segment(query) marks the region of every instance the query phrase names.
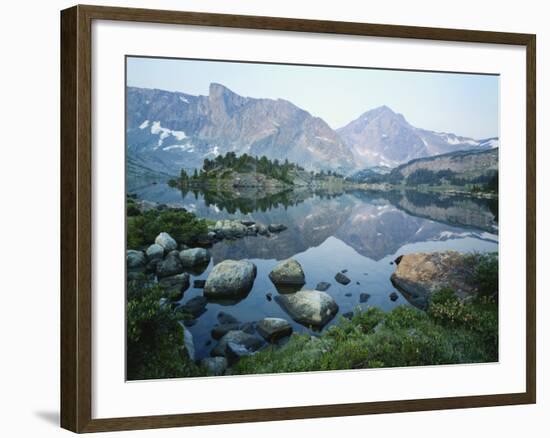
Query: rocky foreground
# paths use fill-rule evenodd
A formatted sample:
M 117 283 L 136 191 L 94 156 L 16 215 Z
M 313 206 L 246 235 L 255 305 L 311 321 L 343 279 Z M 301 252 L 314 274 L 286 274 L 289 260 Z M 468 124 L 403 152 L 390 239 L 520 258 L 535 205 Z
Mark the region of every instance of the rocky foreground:
M 146 271 L 154 274 L 157 284 L 163 289 L 163 305 L 170 304 L 177 311 L 187 316 L 181 322 L 183 345 L 187 358 L 195 362 L 195 350 L 192 336 L 186 326 L 205 312 L 208 300 L 221 301 L 245 298 L 252 288 L 257 275 L 256 265 L 246 260 L 225 260 L 215 265 L 205 281 L 201 280 L 194 287 L 203 287 L 203 294 L 181 303 L 185 290 L 190 287 L 190 277 L 186 270 L 208 265 L 212 259 L 207 248 L 183 248 L 167 233 L 161 232 L 146 250 L 127 250 L 127 264 L 129 280 L 137 273 Z M 452 290 L 452 297 L 460 302 L 470 302 L 479 295 L 480 289 L 475 281 L 476 257 L 452 251 L 443 252 L 407 254 L 399 257 L 395 260 L 396 269 L 391 278 L 392 282 L 414 306 L 426 310 L 443 288 Z M 211 357 L 196 362 L 207 374 L 214 375 L 237 373 L 248 368 L 239 366 L 240 361 L 249 357 L 281 351 L 281 355 L 287 354 L 295 341 L 292 326 L 283 318 L 268 317 L 259 321 L 242 322 L 228 313 L 220 312 L 217 325 L 212 328 L 211 336 L 216 342 L 211 351 Z M 333 319 L 339 311 L 338 305 L 327 291 L 332 284 L 325 282 L 319 283 L 315 290 L 300 290 L 305 283 L 305 274 L 299 262 L 294 259 L 287 259 L 278 263 L 269 274 L 269 278 L 280 292 L 286 287 L 292 292 L 278 294 L 273 298 L 291 319 L 307 327 L 321 329 Z M 220 238 L 236 238 L 242 235 L 249 235 L 252 226 L 255 233 L 265 232 L 255 223 L 242 221 L 220 221 L 210 228 Z M 346 286 L 351 281 L 344 271 L 336 273 L 334 281 Z M 322 341 L 307 344 L 305 351 L 324 345 Z M 363 292 L 359 301 L 365 303 L 370 295 Z M 351 312 L 346 318 L 353 322 L 359 317 Z M 399 296 L 394 291 L 389 298 L 395 301 Z M 280 228 L 272 228 L 274 232 L 281 232 Z

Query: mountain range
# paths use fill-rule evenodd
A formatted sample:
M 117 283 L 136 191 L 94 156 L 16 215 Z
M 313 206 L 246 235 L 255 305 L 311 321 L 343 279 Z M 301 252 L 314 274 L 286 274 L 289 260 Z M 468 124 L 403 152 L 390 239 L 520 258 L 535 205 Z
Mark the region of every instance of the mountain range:
M 498 146 L 498 138 L 477 140 L 448 133 L 439 133 L 414 127 L 401 115 L 384 106 L 368 111 L 342 128 L 334 130 L 324 121 L 286 100 L 255 98 L 240 96 L 221 84 L 211 83 L 208 96 L 144 88 L 128 87 L 126 99 L 126 137 L 128 158 L 135 168 L 146 168 L 158 172 L 175 175 L 181 168 L 190 169 L 202 167 L 203 160 L 232 151 L 239 155 L 246 153 L 255 156 L 265 155 L 270 159 L 287 160 L 300 164 L 308 170 L 332 170 L 346 175 L 364 167 L 379 166 L 393 167 L 411 160 L 460 150 L 489 149 Z

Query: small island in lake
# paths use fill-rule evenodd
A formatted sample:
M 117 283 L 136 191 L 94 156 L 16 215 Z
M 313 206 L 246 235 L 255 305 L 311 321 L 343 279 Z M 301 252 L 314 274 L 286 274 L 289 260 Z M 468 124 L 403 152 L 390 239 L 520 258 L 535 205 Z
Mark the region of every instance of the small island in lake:
M 127 379 L 132 380 L 498 362 L 498 136 L 498 113 L 469 107 L 445 108 L 420 95 L 430 91 L 416 79 L 425 72 L 380 72 L 388 83 L 382 96 L 407 108 L 407 99 L 395 98 L 403 85 L 417 100 L 418 111 L 410 116 L 419 121 L 426 113 L 433 116 L 434 131 L 416 127 L 386 104 L 353 117 L 348 115 L 372 80 L 368 69 L 357 77 L 345 69 L 331 70 L 332 85 L 363 80 L 355 95 L 338 95 L 327 89 L 332 99 L 308 99 L 308 91 L 277 80 L 276 65 L 258 66 L 277 90 L 286 89 L 285 99 L 259 97 L 249 81 L 237 82 L 246 95 L 237 93 L 210 78 L 203 95 L 196 87 L 211 76 L 208 61 L 171 60 L 204 72 L 204 78 L 181 78 L 181 91 L 164 91 L 165 75 L 140 83 L 135 72 L 145 63 L 157 63 L 170 72 L 168 60 L 128 57 L 126 157 Z M 437 119 L 472 129 L 480 134 L 468 138 L 437 129 Z M 288 95 L 308 104 L 314 115 L 286 99 Z M 306 69 L 314 83 L 318 73 L 313 67 L 294 66 L 295 70 Z M 251 66 L 230 63 L 246 78 Z M 461 90 L 462 74 L 453 74 L 448 78 Z M 498 81 L 494 81 L 491 95 L 498 104 Z M 350 118 L 332 128 L 343 115 Z M 224 62 L 214 63 L 223 71 Z

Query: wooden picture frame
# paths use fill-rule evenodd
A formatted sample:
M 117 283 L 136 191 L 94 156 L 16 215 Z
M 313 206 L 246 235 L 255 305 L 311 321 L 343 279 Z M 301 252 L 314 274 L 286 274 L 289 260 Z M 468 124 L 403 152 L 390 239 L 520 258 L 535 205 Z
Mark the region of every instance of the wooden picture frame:
M 76 433 L 265 421 L 448 409 L 536 403 L 536 262 L 535 231 L 536 209 L 536 169 L 535 142 L 536 80 L 535 75 L 536 35 L 526 34 L 310 20 L 283 18 L 88 6 L 78 6 L 61 11 L 61 426 Z M 92 157 L 91 153 L 92 113 L 91 71 L 92 67 L 91 28 L 93 20 L 105 20 L 302 32 L 481 43 L 524 46 L 526 50 L 526 90 L 527 198 L 526 335 L 526 391 L 520 393 L 358 403 L 186 414 L 97 419 L 92 419 L 92 290 L 91 286 L 92 210 Z

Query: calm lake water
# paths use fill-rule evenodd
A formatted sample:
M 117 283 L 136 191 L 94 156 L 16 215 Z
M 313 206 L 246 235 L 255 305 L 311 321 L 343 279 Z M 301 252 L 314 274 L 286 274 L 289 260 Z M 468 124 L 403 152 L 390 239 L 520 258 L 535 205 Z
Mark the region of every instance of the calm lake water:
M 279 223 L 286 225 L 288 229 L 271 237 L 251 236 L 235 240 L 216 243 L 211 249 L 212 259 L 209 266 L 199 275 L 191 273 L 191 288 L 186 291 L 181 303 L 202 294 L 202 289 L 192 288 L 194 279 L 205 279 L 214 265 L 225 259 L 247 259 L 256 264 L 258 270 L 253 289 L 243 300 L 226 305 L 208 303 L 206 312 L 189 328 L 194 338 L 197 359 L 207 356 L 216 343 L 210 336 L 210 331 L 217 323 L 217 314 L 222 310 L 236 317 L 242 322 L 257 321 L 265 317 L 282 317 L 289 321 L 296 332 L 309 332 L 307 328 L 293 321 L 274 300 L 269 301 L 265 295 L 270 292 L 274 297 L 278 292 L 267 276 L 278 261 L 291 257 L 299 261 L 305 271 L 306 283 L 302 289 L 313 289 L 321 281 L 332 283 L 327 291 L 339 305 L 340 312 L 323 330 L 336 322 L 341 315 L 358 307 L 377 306 L 387 311 L 398 305 L 410 305 L 389 280 L 396 266 L 390 263 L 400 254 L 452 250 L 463 252 L 498 251 L 498 208 L 495 201 L 412 192 L 400 193 L 354 191 L 343 193 L 290 192 L 273 196 L 249 192 L 233 193 L 230 199 L 215 193 L 183 192 L 161 183 L 135 188 L 131 191 L 141 199 L 183 207 L 200 217 L 212 219 L 249 219 L 266 224 Z M 346 275 L 353 281 L 344 287 L 334 280 L 335 273 L 347 269 Z M 364 292 L 371 295 L 366 303 L 359 303 L 359 295 Z M 388 297 L 394 290 L 400 297 L 394 302 Z

